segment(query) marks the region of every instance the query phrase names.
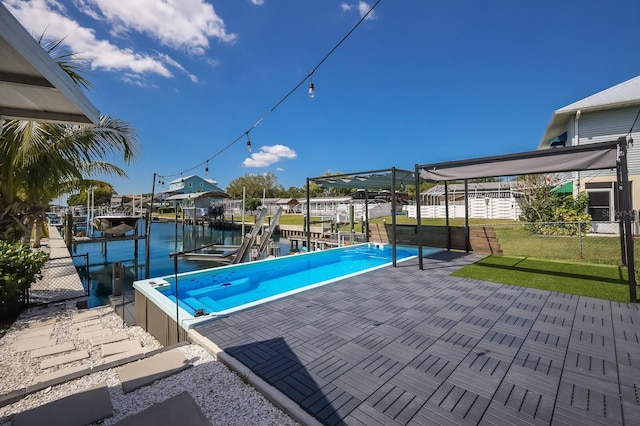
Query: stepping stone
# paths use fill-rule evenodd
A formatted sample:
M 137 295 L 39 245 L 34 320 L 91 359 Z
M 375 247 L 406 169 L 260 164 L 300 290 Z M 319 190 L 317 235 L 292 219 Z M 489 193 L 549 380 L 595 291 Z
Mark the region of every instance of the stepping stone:
M 115 424 L 117 426 L 133 426 L 142 425 L 169 426 L 182 424 L 193 426 L 208 426 L 211 424 L 199 407 L 188 392 L 185 391 L 160 403 L 154 405 Z
M 57 354 L 74 350 L 76 345 L 72 342 L 67 342 L 65 343 L 59 344 L 52 346 L 38 349 L 34 350 L 30 353 L 31 358 L 35 358 Z
M 103 358 L 104 363 L 93 367 L 93 372 L 103 370 L 120 366 L 124 364 L 136 361 L 145 358 L 144 348 L 140 348 L 133 351 L 124 352 L 106 357 Z
M 102 356 L 105 357 L 125 352 L 134 351 L 142 348 L 142 346 L 138 340 L 124 340 L 116 342 L 102 345 Z
M 52 326 L 55 324 L 56 320 L 55 318 L 50 318 L 52 319 L 42 320 L 38 320 L 28 324 L 28 329 L 40 328 L 43 327 L 48 326 Z
M 75 322 L 79 322 L 86 319 L 95 318 L 100 317 L 100 313 L 98 311 L 94 311 L 88 310 L 90 311 L 87 311 L 76 314 L 72 317 L 72 321 Z
M 110 397 L 106 384 L 102 384 L 95 387 L 40 406 L 17 414 L 12 419 L 11 426 L 32 426 L 45 424 L 49 426 L 82 426 L 98 422 L 113 415 Z
M 54 327 L 52 326 L 46 326 L 44 327 L 40 327 L 32 329 L 31 328 L 25 329 L 21 331 L 18 338 L 21 339 L 26 339 L 34 337 L 44 336 L 47 335 L 52 335 Z
M 82 327 L 73 331 L 77 332 L 86 332 L 100 330 L 104 329 L 105 328 L 101 325 L 103 324 L 94 324 L 86 327 Z
M 126 393 L 147 385 L 151 384 L 157 380 L 172 375 L 192 366 L 178 349 L 173 349 L 145 359 L 128 364 L 118 368 L 117 372 L 122 384 L 123 391 Z
M 34 338 L 30 339 L 22 340 L 24 341 L 19 340 L 14 343 L 14 347 L 17 352 L 31 351 L 32 350 L 56 345 L 56 339 L 46 338 Z
M 72 329 L 76 330 L 85 328 L 96 325 L 97 324 L 101 324 L 101 319 L 99 318 L 95 318 L 97 319 L 92 319 L 80 322 L 73 322 L 72 327 Z
M 31 385 L 27 387 L 27 392 L 30 393 L 43 389 L 49 386 L 55 385 L 66 382 L 91 373 L 91 368 L 87 366 L 82 365 L 78 366 L 68 367 L 52 372 L 39 375 L 34 378 Z
M 79 350 L 81 351 L 72 352 L 68 354 L 48 359 L 42 361 L 40 365 L 40 369 L 44 369 L 68 363 L 88 358 L 90 357 L 88 351 L 84 350 Z
M 108 329 L 98 329 L 100 330 L 83 331 L 78 333 L 77 337 L 81 340 L 86 340 L 102 336 L 110 335 L 112 330 Z
M 90 340 L 91 346 L 97 346 L 105 344 L 112 343 L 123 340 L 128 339 L 127 333 L 123 331 L 118 333 L 101 337 L 97 337 Z

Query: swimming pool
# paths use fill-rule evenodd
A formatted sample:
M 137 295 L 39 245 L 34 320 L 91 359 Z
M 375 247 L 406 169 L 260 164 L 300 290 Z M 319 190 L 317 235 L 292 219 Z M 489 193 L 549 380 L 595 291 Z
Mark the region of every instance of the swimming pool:
M 134 282 L 134 288 L 175 320 L 177 299 L 180 324 L 186 329 L 211 317 L 225 314 L 316 287 L 391 264 L 392 260 L 392 246 L 374 243 L 361 244 L 235 265 L 225 266 L 201 271 L 178 274 L 176 287 L 176 276 L 172 275 Z M 401 262 L 417 256 L 417 247 L 396 246 L 396 262 Z M 441 250 L 435 249 L 423 248 L 423 255 Z

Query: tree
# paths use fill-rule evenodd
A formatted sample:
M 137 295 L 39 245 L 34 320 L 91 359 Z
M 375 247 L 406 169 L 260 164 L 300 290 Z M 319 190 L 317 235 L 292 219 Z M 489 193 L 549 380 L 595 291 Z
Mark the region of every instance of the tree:
M 124 170 L 103 160 L 114 154 L 121 154 L 126 164 L 134 158 L 137 148 L 137 136 L 135 131 L 127 122 L 104 115 L 97 126 L 85 126 L 17 120 L 9 120 L 4 124 L 0 138 L 0 238 L 13 239 L 23 236 L 28 240 L 34 226 L 39 230 L 44 219 L 44 213 L 53 199 L 62 194 L 96 184 L 88 179 L 97 175 L 109 175 L 126 176 Z M 51 56 L 75 83 L 86 88 L 91 86 L 81 74 L 80 62 L 74 60 L 74 55 L 61 49 L 61 39 L 44 46 Z
M 116 194 L 115 188 L 110 184 L 104 182 L 94 181 L 87 181 L 86 184 L 94 183 L 87 188 L 83 188 L 78 194 L 69 195 L 67 202 L 68 206 L 87 205 L 87 196 L 91 187 L 93 190 L 94 204 L 98 206 L 110 204 L 111 197 Z
M 243 188 L 245 188 L 247 197 L 254 197 L 262 199 L 263 195 L 268 198 L 276 198 L 284 191 L 284 187 L 277 182 L 277 177 L 273 172 L 269 172 L 262 174 L 247 174 L 231 181 L 225 191 L 234 199 L 242 199 Z
M 570 195 L 559 194 L 553 191 L 554 187 L 549 179 L 542 175 L 528 175 L 517 178 L 523 195 L 521 204 L 522 210 L 520 220 L 527 223 L 527 229 L 534 233 L 556 235 L 574 235 L 586 232 L 582 224 L 591 220 L 591 216 L 586 212 L 589 200 L 587 192 L 580 193 L 575 198 Z

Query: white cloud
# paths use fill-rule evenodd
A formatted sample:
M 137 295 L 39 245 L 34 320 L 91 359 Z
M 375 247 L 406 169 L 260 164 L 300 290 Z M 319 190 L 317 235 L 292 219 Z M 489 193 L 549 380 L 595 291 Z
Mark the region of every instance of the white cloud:
M 224 22 L 216 13 L 212 5 L 202 0 L 142 0 L 124 1 L 102 0 L 75 0 L 89 16 L 102 16 L 112 27 L 112 33 L 116 35 L 126 34 L 131 31 L 145 34 L 167 46 L 176 49 L 183 49 L 193 54 L 202 55 L 209 46 L 209 36 L 225 42 L 232 42 L 238 37 L 234 34 L 227 32 Z
M 255 5 L 262 5 L 264 4 L 264 0 L 251 0 L 251 3 Z
M 360 16 L 361 17 L 365 16 L 370 9 L 371 5 L 363 1 L 359 1 L 358 4 L 354 4 L 342 3 L 341 6 L 343 12 L 349 12 L 355 10 L 357 10 Z M 376 18 L 375 11 L 371 11 L 367 17 L 367 20 Z
M 290 148 L 283 145 L 276 145 L 272 146 L 265 146 L 261 147 L 259 152 L 253 153 L 250 158 L 246 158 L 243 162 L 243 166 L 248 167 L 266 167 L 279 161 L 284 158 L 293 159 L 297 157 L 296 152 Z
M 192 82 L 197 83 L 199 78 L 166 53 L 137 51 L 124 43 L 130 43 L 129 33 L 142 33 L 168 47 L 194 54 L 211 66 L 216 66 L 219 61 L 203 56 L 209 45 L 209 38 L 215 38 L 225 42 L 233 42 L 237 36 L 227 32 L 223 21 L 216 15 L 212 6 L 202 0 L 145 0 L 123 1 L 99 0 L 73 0 L 73 4 L 86 16 L 107 27 L 111 33 L 120 36 L 109 40 L 99 38 L 94 30 L 73 19 L 63 3 L 57 0 L 2 0 L 11 13 L 36 37 L 44 34 L 47 39 L 64 39 L 63 43 L 81 59 L 87 61 L 92 69 L 123 73 L 119 78 L 123 81 L 145 87 L 157 87 L 153 84 L 145 81 L 144 76 L 157 75 L 167 78 L 173 77 L 173 70 L 178 70 L 186 75 Z

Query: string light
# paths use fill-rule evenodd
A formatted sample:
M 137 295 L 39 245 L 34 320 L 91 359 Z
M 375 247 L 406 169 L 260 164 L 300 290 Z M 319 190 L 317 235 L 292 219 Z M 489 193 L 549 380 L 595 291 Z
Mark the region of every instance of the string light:
M 310 80 L 308 88 L 308 96 L 313 99 L 315 96 L 315 89 L 313 81 L 311 76 L 310 75 Z
M 208 159 L 206 164 L 205 171 L 205 176 L 208 176 L 209 172 L 208 163 Z
M 256 128 L 260 124 L 287 99 L 309 79 L 308 92 L 309 97 L 312 98 L 315 96 L 315 87 L 311 78 L 314 73 L 355 30 L 366 20 L 382 0 L 377 0 L 361 18 L 357 22 L 350 30 L 320 61 L 305 77 L 288 92 L 269 110 L 254 124 L 248 129 L 233 140 L 217 152 L 207 159 L 192 167 L 179 173 L 164 176 L 169 177 L 180 175 L 190 172 L 206 164 L 221 154 L 240 140 L 246 135 L 247 137 L 247 150 L 251 153 L 251 142 L 249 138 L 249 132 Z

